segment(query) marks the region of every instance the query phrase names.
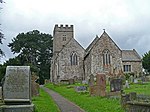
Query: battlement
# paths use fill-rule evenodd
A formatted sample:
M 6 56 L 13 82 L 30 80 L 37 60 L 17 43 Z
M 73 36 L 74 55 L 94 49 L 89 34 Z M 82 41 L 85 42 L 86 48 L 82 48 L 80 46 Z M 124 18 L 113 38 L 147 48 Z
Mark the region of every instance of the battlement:
M 54 28 L 54 32 L 73 32 L 73 25 L 67 26 L 69 25 L 65 25 L 65 26 L 61 24 L 59 27 L 57 23 Z

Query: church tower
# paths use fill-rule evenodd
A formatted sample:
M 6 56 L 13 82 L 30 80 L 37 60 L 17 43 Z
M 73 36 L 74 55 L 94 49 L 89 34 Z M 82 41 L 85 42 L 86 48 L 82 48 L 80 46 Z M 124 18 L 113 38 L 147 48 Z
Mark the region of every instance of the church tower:
M 59 53 L 63 47 L 65 47 L 66 44 L 72 39 L 74 34 L 73 31 L 73 25 L 69 26 L 68 25 L 62 26 L 64 25 L 60 25 L 60 27 L 57 25 L 55 25 L 53 33 L 53 55 L 55 55 Z

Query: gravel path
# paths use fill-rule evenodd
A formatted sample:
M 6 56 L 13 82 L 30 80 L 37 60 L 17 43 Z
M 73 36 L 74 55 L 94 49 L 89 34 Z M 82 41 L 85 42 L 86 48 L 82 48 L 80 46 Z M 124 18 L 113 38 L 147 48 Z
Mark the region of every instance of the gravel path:
M 66 99 L 57 93 L 43 86 L 40 87 L 44 90 L 51 96 L 58 106 L 60 108 L 61 112 L 86 112 L 78 106 Z

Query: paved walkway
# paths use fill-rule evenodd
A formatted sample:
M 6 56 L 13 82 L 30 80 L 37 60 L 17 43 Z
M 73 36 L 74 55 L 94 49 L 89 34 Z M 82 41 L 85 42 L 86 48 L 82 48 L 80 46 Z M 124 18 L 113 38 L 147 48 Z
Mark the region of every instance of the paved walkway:
M 40 87 L 44 89 L 42 90 L 44 90 L 51 96 L 58 106 L 60 108 L 61 112 L 86 112 L 78 106 L 66 99 L 57 93 L 43 86 Z

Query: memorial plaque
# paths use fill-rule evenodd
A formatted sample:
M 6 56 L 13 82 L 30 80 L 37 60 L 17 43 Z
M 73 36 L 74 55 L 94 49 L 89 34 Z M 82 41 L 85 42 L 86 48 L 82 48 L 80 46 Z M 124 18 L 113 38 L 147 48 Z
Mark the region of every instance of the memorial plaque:
M 3 87 L 3 94 L 4 102 L 13 102 L 11 103 L 16 102 L 14 103 L 19 102 L 17 103 L 24 102 L 30 102 L 31 100 L 31 91 L 30 74 L 30 67 L 28 66 L 7 66 L 6 71 L 5 79 Z

